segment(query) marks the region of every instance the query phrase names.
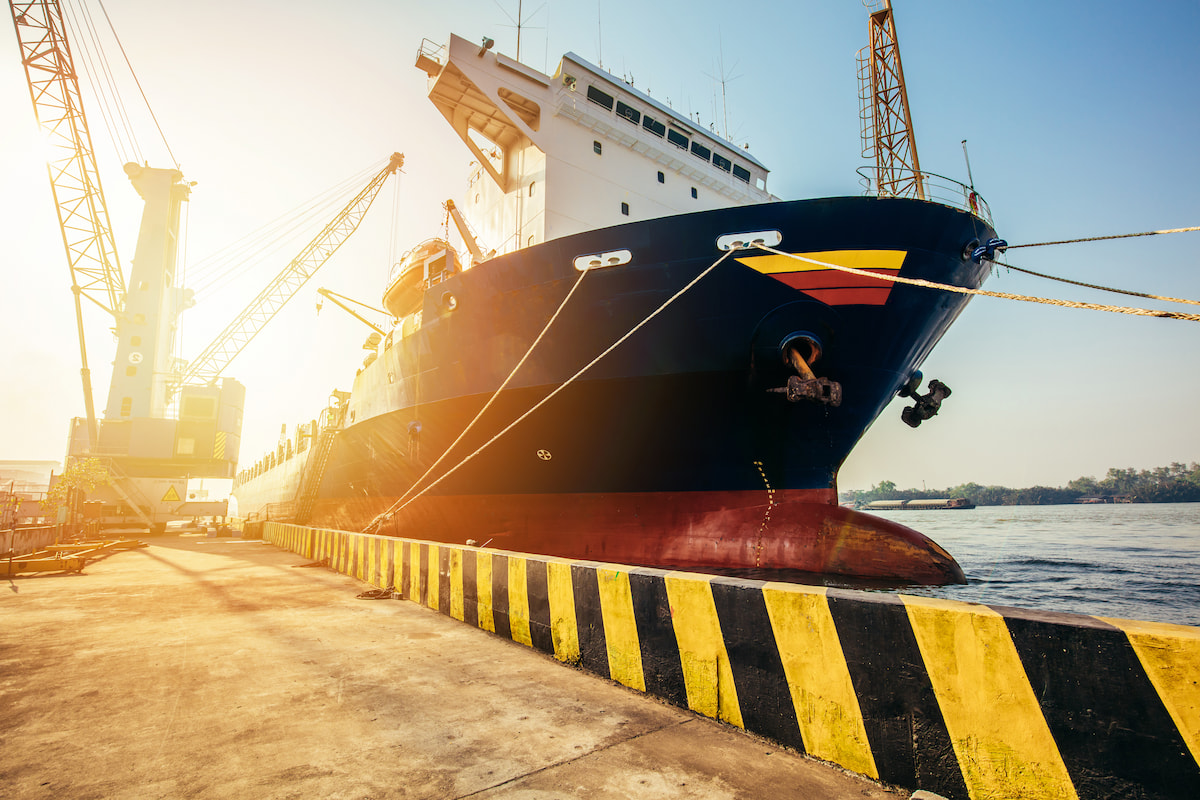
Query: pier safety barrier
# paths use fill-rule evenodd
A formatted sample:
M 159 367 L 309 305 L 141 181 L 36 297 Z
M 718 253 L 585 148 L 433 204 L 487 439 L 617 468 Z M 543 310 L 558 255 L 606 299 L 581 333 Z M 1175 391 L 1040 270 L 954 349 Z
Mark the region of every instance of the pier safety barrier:
M 49 545 L 55 544 L 57 540 L 65 535 L 74 532 L 69 526 L 63 526 L 62 531 L 55 525 L 22 527 L 0 532 L 0 556 L 6 558 L 10 555 L 15 557 L 32 553 L 45 549 Z
M 625 685 L 888 784 L 971 800 L 1007 798 L 1200 798 L 1200 628 L 972 604 L 938 599 L 756 581 L 564 559 L 267 522 L 263 539 L 380 588 L 394 587 L 399 596 Z

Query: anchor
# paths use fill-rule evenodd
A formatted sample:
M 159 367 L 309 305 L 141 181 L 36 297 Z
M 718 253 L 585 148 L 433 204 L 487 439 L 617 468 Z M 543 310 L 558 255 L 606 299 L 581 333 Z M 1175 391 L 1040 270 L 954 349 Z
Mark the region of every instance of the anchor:
M 922 395 L 918 392 L 923 376 L 918 370 L 905 385 L 901 387 L 898 393 L 900 397 L 911 397 L 915 404 L 902 410 L 901 419 L 912 428 L 917 428 L 922 422 L 931 418 L 937 414 L 943 401 L 951 395 L 951 389 L 943 383 L 936 379 L 930 380 L 927 394 Z
M 821 355 L 821 346 L 812 336 L 800 335 L 794 337 L 784 344 L 782 349 L 785 360 L 800 374 L 790 376 L 786 386 L 769 389 L 769 392 L 784 394 L 789 402 L 797 402 L 805 400 L 835 407 L 840 406 L 842 399 L 842 388 L 840 383 L 824 377 L 817 377 L 810 367 Z M 801 348 L 807 351 L 807 355 L 801 352 Z

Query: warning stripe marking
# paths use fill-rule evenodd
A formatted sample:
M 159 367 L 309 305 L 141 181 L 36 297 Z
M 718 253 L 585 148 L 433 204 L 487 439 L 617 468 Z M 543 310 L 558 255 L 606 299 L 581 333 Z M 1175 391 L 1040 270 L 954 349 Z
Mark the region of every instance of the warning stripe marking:
M 1077 797 L 1074 786 L 1056 746 L 1001 615 L 988 608 L 939 599 L 903 597 L 904 602 L 954 747 L 970 788 L 983 797 L 1002 796 L 1055 799 Z
M 404 597 L 613 680 L 890 784 L 957 797 L 1103 798 L 1121 796 L 1200 798 L 1200 628 L 983 606 L 953 601 L 762 582 L 577 561 L 267 523 L 263 539 L 384 585 L 393 581 Z
M 604 626 L 610 677 L 621 684 L 645 692 L 645 682 L 628 573 L 601 567 L 597 572 L 599 596 Z
M 810 755 L 840 764 L 853 771 L 878 779 L 879 775 L 872 755 L 859 705 L 823 589 L 803 589 L 777 584 L 767 584 L 762 591 L 779 651 L 786 654 L 782 660 L 805 749 Z
M 1200 682 L 1197 675 L 1200 670 L 1200 629 L 1172 624 L 1100 618 L 1125 632 L 1148 677 L 1178 729 L 1193 759 L 1200 763 Z
M 670 610 L 682 664 L 689 708 L 704 715 L 744 727 L 736 688 L 709 583 L 690 574 L 668 573 L 665 579 Z

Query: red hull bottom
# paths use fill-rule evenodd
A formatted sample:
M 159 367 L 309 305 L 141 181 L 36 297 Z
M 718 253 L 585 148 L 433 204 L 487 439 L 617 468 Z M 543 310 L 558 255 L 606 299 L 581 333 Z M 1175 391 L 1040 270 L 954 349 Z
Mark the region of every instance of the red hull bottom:
M 375 531 L 387 535 L 461 544 L 469 540 L 486 547 L 558 557 L 654 567 L 707 570 L 782 570 L 911 584 L 966 583 L 962 569 L 947 552 L 923 534 L 891 521 L 835 505 L 833 490 L 776 491 L 773 500 L 764 504 L 764 492 L 710 492 L 464 496 L 422 496 L 394 514 Z M 321 499 L 314 511 L 314 524 L 358 531 L 393 504 L 396 498 Z

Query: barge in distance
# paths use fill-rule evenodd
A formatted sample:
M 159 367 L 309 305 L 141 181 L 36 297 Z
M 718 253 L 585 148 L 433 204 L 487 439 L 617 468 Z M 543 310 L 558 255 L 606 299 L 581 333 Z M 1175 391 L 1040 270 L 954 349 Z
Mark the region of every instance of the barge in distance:
M 383 293 L 393 328 L 372 338 L 351 392 L 336 392 L 329 408 L 289 442 L 238 475 L 234 491 L 241 516 L 604 562 L 708 571 L 773 569 L 907 583 L 963 583 L 962 569 L 944 549 L 911 528 L 837 505 L 837 469 L 897 392 L 918 393 L 919 366 L 966 305 L 967 296 L 893 281 L 896 276 L 975 288 L 990 269 L 973 251 L 995 236 L 982 200 L 958 186 L 959 203 L 869 195 L 781 201 L 766 190 L 768 171 L 755 157 L 572 53 L 549 75 L 454 35 L 445 46 L 422 43 L 415 64 L 428 75 L 428 97 L 473 156 L 465 197 L 447 209 L 463 222 L 464 258 L 442 238 L 424 242 L 395 266 Z

